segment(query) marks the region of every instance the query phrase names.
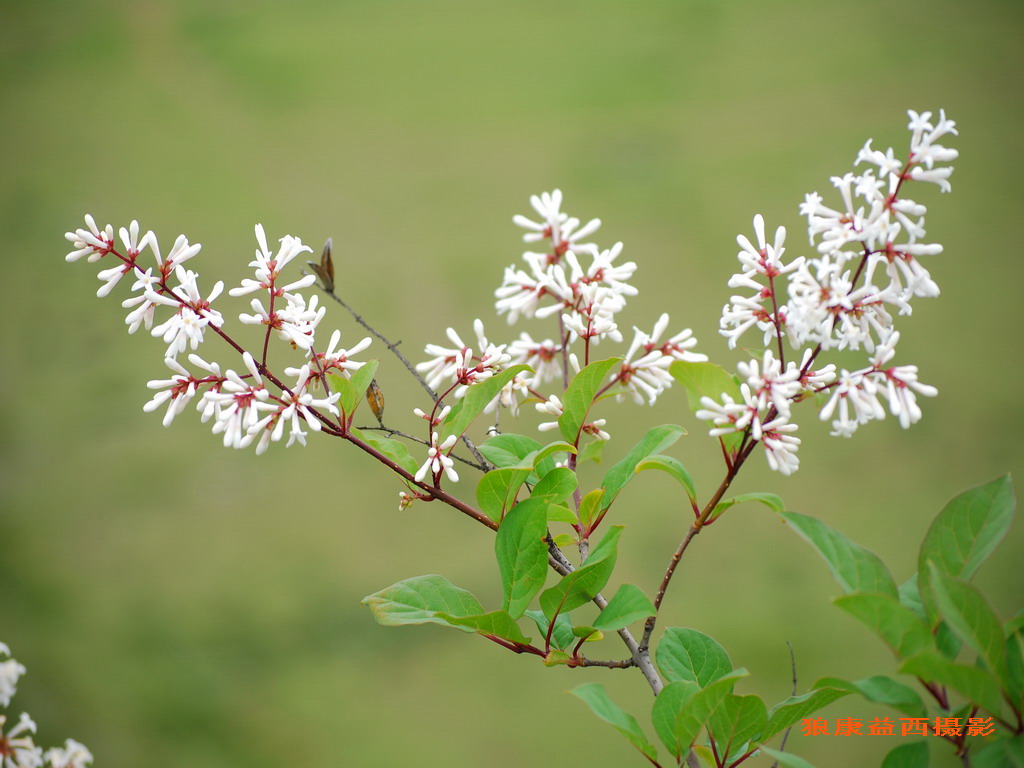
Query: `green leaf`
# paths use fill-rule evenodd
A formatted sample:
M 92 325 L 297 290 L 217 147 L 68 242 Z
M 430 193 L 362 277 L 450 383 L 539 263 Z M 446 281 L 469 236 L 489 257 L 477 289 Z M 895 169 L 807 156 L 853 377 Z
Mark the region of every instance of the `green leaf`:
M 589 531 L 596 520 L 602 508 L 602 501 L 606 491 L 604 488 L 598 488 L 593 490 L 584 496 L 581 502 L 579 510 L 579 518 L 585 531 Z
M 576 445 L 579 436 L 597 392 L 601 389 L 604 379 L 611 369 L 622 361 L 619 357 L 591 363 L 578 373 L 570 383 L 562 398 L 563 412 L 558 421 L 562 435 L 567 442 Z
M 366 391 L 374 377 L 380 361 L 375 359 L 368 361 L 348 378 L 337 374 L 329 374 L 328 378 L 332 391 L 340 393 L 338 405 L 345 419 L 350 421 L 359 405 L 365 398 Z
M 548 507 L 548 512 L 547 514 L 549 522 L 561 522 L 575 525 L 577 522 L 577 515 L 567 507 L 556 504 L 550 504 Z
M 729 693 L 715 711 L 709 722 L 708 727 L 717 747 L 718 754 L 724 756 L 733 754 L 762 732 L 767 723 L 767 707 L 759 696 L 753 695 L 741 696 Z
M 702 688 L 732 671 L 733 666 L 724 648 L 711 637 L 695 629 L 674 627 L 666 630 L 656 649 L 655 658 L 658 667 L 668 681 L 694 681 Z
M 926 620 L 923 604 L 919 592 L 917 574 L 916 573 L 900 585 L 899 584 L 898 593 L 900 603 L 909 609 L 922 620 Z
M 917 741 L 906 744 L 902 744 L 892 749 L 886 756 L 880 768 L 929 768 L 929 753 L 927 741 Z
M 530 437 L 511 433 L 507 433 L 494 436 L 478 447 L 483 456 L 498 468 L 509 467 L 517 465 L 529 454 L 542 448 L 542 444 Z
M 479 481 L 476 492 L 477 500 L 480 507 L 484 512 L 492 517 L 500 519 L 514 503 L 519 491 L 532 472 L 532 467 L 523 468 L 519 467 L 506 467 L 489 471 Z
M 748 502 L 758 502 L 781 515 L 785 510 L 785 504 L 781 498 L 774 494 L 762 492 L 752 492 L 735 496 L 720 502 L 716 506 L 709 518 L 709 522 L 714 520 L 731 507 L 737 504 Z
M 656 612 L 652 603 L 640 588 L 630 584 L 623 584 L 601 612 L 593 625 L 596 629 L 607 632 L 621 629 L 638 620 L 655 615 Z
M 930 560 L 943 572 L 957 579 L 967 582 L 1005 535 L 1011 523 L 1016 503 L 1011 479 L 1008 475 L 958 495 L 947 504 L 933 522 L 923 540 L 918 559 L 918 575 L 920 591 L 929 617 L 934 617 L 935 611 L 929 586 L 930 574 L 927 564 Z
M 412 457 L 406 444 L 396 440 L 377 436 L 372 433 L 360 431 L 354 427 L 350 430 L 356 437 L 369 445 L 380 453 L 393 461 L 411 474 L 415 474 L 419 467 L 419 463 Z
M 813 690 L 805 694 L 790 697 L 772 708 L 768 715 L 768 724 L 759 739 L 766 742 L 778 733 L 795 724 L 808 715 L 851 693 L 847 690 L 837 688 L 827 687 Z
M 663 455 L 655 455 L 648 458 L 638 464 L 635 470 L 636 473 L 647 470 L 659 470 L 668 473 L 682 485 L 691 501 L 696 503 L 696 494 L 694 482 L 688 471 L 681 461 L 672 457 Z
M 576 473 L 567 467 L 558 467 L 548 473 L 535 485 L 531 495 L 531 499 L 543 500 L 553 504 L 561 504 L 577 489 L 578 479 Z
M 952 688 L 996 716 L 1000 714 L 1001 704 L 998 682 L 987 671 L 974 666 L 961 665 L 948 660 L 935 650 L 922 652 L 903 662 L 899 671 L 906 674 L 914 675 L 927 682 L 933 682 Z
M 604 447 L 607 441 L 596 439 L 587 443 L 580 451 L 577 460 L 577 466 L 578 466 L 588 461 L 592 461 L 597 464 L 601 464 Z
M 513 365 L 501 372 L 479 383 L 471 385 L 467 388 L 463 397 L 452 408 L 444 422 L 446 436 L 454 434 L 461 437 L 483 410 L 498 394 L 503 387 L 517 375 L 522 372 L 531 369 L 526 365 Z
M 601 684 L 597 683 L 587 683 L 577 687 L 570 692 L 585 703 L 597 717 L 612 725 L 621 734 L 638 750 L 653 762 L 657 760 L 657 753 L 655 748 L 648 740 L 634 717 L 623 710 L 612 701 Z
M 971 752 L 971 768 L 1024 768 L 1024 735 L 1019 735 L 1011 738 L 1005 738 L 986 745 L 975 753 Z
M 815 683 L 814 688 L 832 687 L 859 694 L 869 701 L 884 704 L 915 718 L 927 716 L 927 710 L 918 693 L 912 688 L 889 677 L 879 675 L 856 681 L 849 681 L 835 677 L 822 678 Z
M 683 361 L 672 362 L 669 370 L 673 377 L 683 386 L 686 391 L 691 412 L 695 413 L 703 408 L 701 397 L 710 397 L 721 404 L 723 394 L 729 394 L 737 403 L 742 400 L 738 378 L 719 366 L 708 362 L 695 363 Z M 736 450 L 742 439 L 742 433 L 727 434 L 721 438 L 727 450 Z
M 610 507 L 617 495 L 635 475 L 638 464 L 648 457 L 666 449 L 678 441 L 686 432 L 683 428 L 675 425 L 663 425 L 650 429 L 645 435 L 632 449 L 626 457 L 611 467 L 605 475 L 601 484 L 607 490 L 602 503 L 602 508 Z
M 935 644 L 940 653 L 950 660 L 956 660 L 962 648 L 962 643 L 959 637 L 951 630 L 946 622 L 942 620 L 934 630 Z
M 911 611 L 888 594 L 870 593 L 857 593 L 836 598 L 833 603 L 859 620 L 883 639 L 899 658 L 906 658 L 926 649 L 934 648 L 934 640 L 926 624 Z
M 879 592 L 890 595 L 894 598 L 898 597 L 897 587 L 889 571 L 879 557 L 869 550 L 854 543 L 838 532 L 813 517 L 793 512 L 787 512 L 780 515 L 796 532 L 813 546 L 826 561 L 834 577 L 845 593 L 862 592 Z
M 559 613 L 573 610 L 591 600 L 605 585 L 610 577 L 617 558 L 617 542 L 622 530 L 622 526 L 613 526 L 597 546 L 590 553 L 583 565 L 565 576 L 555 585 L 541 593 L 540 602 L 545 615 L 550 619 Z
M 999 619 L 980 593 L 973 587 L 945 574 L 929 560 L 930 584 L 935 601 L 941 615 L 952 631 L 965 643 L 975 650 L 996 678 L 1005 681 L 1008 675 L 1004 634 Z
M 1006 647 L 1007 667 L 1006 688 L 1010 699 L 1017 711 L 1024 709 L 1024 632 L 1021 627 L 1020 620 L 1024 614 L 1019 614 L 1015 618 L 1008 621 L 1004 625 L 1006 633 Z
M 688 750 L 725 698 L 731 693 L 737 679 L 749 675 L 745 669 L 736 669 L 725 676 L 716 680 L 690 697 L 685 701 L 681 710 L 675 717 L 674 732 L 680 746 Z
M 448 614 L 440 613 L 439 617 L 444 619 L 447 623 L 458 628 L 467 628 L 480 634 L 491 635 L 508 640 L 514 643 L 525 645 L 530 644 L 530 639 L 524 635 L 512 617 L 503 610 L 469 616 L 452 616 Z
M 688 746 L 681 745 L 675 731 L 676 716 L 681 712 L 685 703 L 700 690 L 699 686 L 691 681 L 679 680 L 666 685 L 657 696 L 652 708 L 651 719 L 657 735 L 662 742 L 675 757 L 679 758 Z
M 560 613 L 554 623 L 554 628 L 552 632 L 552 643 L 558 650 L 563 650 L 575 641 L 570 615 L 566 613 Z M 541 610 L 527 610 L 524 615 L 534 621 L 541 635 L 546 638 L 549 625 L 548 619 Z
M 547 502 L 530 499 L 518 504 L 507 514 L 500 524 L 495 541 L 495 551 L 504 592 L 503 607 L 513 618 L 521 617 L 535 596 L 543 587 L 547 576 L 548 550 L 545 540 L 547 532 Z
M 794 754 L 780 751 L 761 746 L 759 752 L 772 758 L 781 766 L 788 768 L 814 768 L 814 766 L 806 760 Z
M 450 618 L 471 616 L 484 613 L 482 606 L 470 592 L 457 587 L 441 575 L 425 575 L 404 580 L 364 598 L 362 604 L 367 605 L 379 623 L 386 626 L 397 626 L 410 624 L 431 623 L 451 625 Z M 475 631 L 467 627 L 460 627 L 466 631 Z

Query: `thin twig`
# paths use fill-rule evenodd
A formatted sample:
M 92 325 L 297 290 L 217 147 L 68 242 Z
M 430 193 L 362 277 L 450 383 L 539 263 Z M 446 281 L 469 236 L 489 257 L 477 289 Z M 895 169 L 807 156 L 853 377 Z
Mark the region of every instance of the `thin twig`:
M 388 437 L 396 435 L 404 439 L 424 445 L 429 446 L 429 442 L 423 439 L 383 425 L 379 426 L 371 426 L 357 427 L 362 432 L 374 431 L 387 433 Z M 484 472 L 488 471 L 487 467 L 453 453 L 448 455 L 453 459 Z
M 798 687 L 797 672 L 794 649 L 791 642 L 787 639 L 786 643 L 790 654 L 792 677 L 792 690 L 791 695 L 796 696 Z M 793 726 L 789 726 L 784 733 L 779 748 L 778 752 L 784 752 L 786 744 Z M 780 760 L 776 759 L 771 768 L 778 768 Z
M 439 402 L 439 396 L 420 374 L 416 370 L 413 364 L 398 350 L 398 346 L 401 342 L 393 343 L 365 321 L 357 312 L 334 292 L 326 290 L 323 285 L 318 283 L 321 292 L 328 296 L 350 313 L 357 323 L 362 326 L 380 341 L 394 354 L 429 395 L 435 404 Z M 476 459 L 485 472 L 494 467 L 482 455 L 468 436 L 463 435 L 461 439 Z

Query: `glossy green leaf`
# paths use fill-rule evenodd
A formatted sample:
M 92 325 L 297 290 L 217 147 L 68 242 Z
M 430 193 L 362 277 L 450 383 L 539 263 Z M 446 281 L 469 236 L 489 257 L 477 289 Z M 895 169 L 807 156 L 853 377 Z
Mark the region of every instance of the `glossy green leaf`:
M 709 731 L 714 739 L 719 755 L 731 755 L 763 731 L 767 723 L 767 708 L 761 697 L 754 695 L 741 696 L 729 693 L 723 700 L 710 719 L 708 725 Z
M 690 698 L 701 690 L 695 682 L 683 680 L 668 683 L 657 696 L 652 708 L 651 718 L 655 731 L 659 738 L 673 756 L 680 757 L 689 745 L 681 745 L 675 731 L 676 716 L 681 712 L 684 705 Z
M 1017 735 L 1016 737 L 1000 739 L 992 743 L 982 746 L 971 753 L 971 768 L 1024 768 L 1024 735 Z
M 448 614 L 440 613 L 439 617 L 445 619 L 447 623 L 458 628 L 466 628 L 481 634 L 490 635 L 508 640 L 514 643 L 525 645 L 530 644 L 530 638 L 524 635 L 512 617 L 503 610 L 469 616 L 452 616 Z
M 849 695 L 850 691 L 837 688 L 827 687 L 813 690 L 805 694 L 790 697 L 772 708 L 769 712 L 767 726 L 759 738 L 766 742 L 775 735 L 795 724 L 805 717 L 823 708 L 840 698 Z
M 337 405 L 346 419 L 350 421 L 360 404 L 365 398 L 366 391 L 374 377 L 380 361 L 375 359 L 368 361 L 348 378 L 337 374 L 328 374 L 328 380 L 332 390 L 341 394 Z
M 947 659 L 936 650 L 922 652 L 904 661 L 900 668 L 900 672 L 916 676 L 927 682 L 933 682 L 952 688 L 993 715 L 998 715 L 1001 708 L 1001 702 L 998 683 L 989 672 L 977 667 L 958 664 Z
M 689 749 L 725 698 L 730 695 L 737 679 L 747 676 L 748 672 L 744 669 L 737 669 L 711 683 L 694 694 L 685 701 L 680 712 L 676 715 L 673 727 L 677 743 L 685 749 Z
M 464 395 L 452 408 L 444 422 L 444 428 L 445 436 L 454 434 L 460 436 L 466 431 L 484 409 L 498 394 L 503 387 L 517 375 L 523 371 L 532 370 L 526 365 L 514 365 L 481 382 L 468 387 Z
M 929 561 L 931 590 L 940 614 L 951 630 L 965 643 L 976 651 L 982 660 L 997 679 L 1005 681 L 1008 675 L 1004 633 L 999 619 L 981 594 L 973 587 L 945 574 Z
M 623 584 L 602 611 L 594 623 L 594 628 L 607 632 L 622 629 L 636 621 L 656 614 L 653 604 L 640 588 L 631 584 Z
M 557 467 L 542 477 L 531 493 L 531 499 L 543 500 L 553 504 L 562 504 L 577 489 L 578 479 L 576 473 L 567 467 Z
M 362 604 L 367 605 L 379 623 L 386 626 L 397 626 L 410 624 L 431 623 L 451 625 L 450 618 L 483 614 L 483 607 L 471 593 L 454 585 L 441 575 L 425 575 L 404 580 L 364 598 Z M 467 631 L 476 631 L 468 627 L 459 627 Z
M 635 476 L 638 464 L 650 456 L 658 453 L 675 444 L 686 432 L 683 428 L 675 425 L 663 425 L 650 429 L 646 434 L 630 451 L 625 458 L 613 465 L 605 475 L 601 484 L 606 490 L 602 505 L 603 509 L 610 507 L 617 495 Z
M 772 758 L 777 762 L 779 766 L 785 766 L 785 768 L 815 768 L 812 764 L 805 759 L 791 753 L 780 751 L 762 746 L 759 750 L 760 753 Z
M 915 574 L 898 586 L 898 594 L 900 603 L 909 609 L 917 616 L 923 620 L 927 620 L 919 591 L 917 575 L 915 571 Z
M 634 717 L 622 709 L 612 701 L 601 684 L 597 683 L 587 683 L 576 687 L 570 692 L 584 702 L 596 716 L 613 726 L 620 733 L 638 750 L 652 761 L 656 761 L 657 757 L 656 749 L 648 740 Z
M 881 768 L 929 768 L 929 749 L 926 741 L 917 741 L 912 743 L 898 745 L 889 752 L 884 759 Z
M 674 627 L 666 630 L 656 648 L 655 659 L 658 667 L 668 681 L 694 681 L 702 688 L 732 671 L 733 666 L 724 648 L 711 637 L 695 629 Z
M 352 427 L 352 433 L 357 437 L 410 473 L 414 475 L 419 467 L 419 463 L 412 457 L 406 444 L 396 440 L 377 436 L 370 432 L 363 432 Z
M 856 681 L 850 681 L 835 677 L 822 678 L 814 684 L 814 688 L 832 687 L 847 690 L 851 693 L 857 693 L 869 701 L 887 705 L 911 717 L 927 717 L 927 710 L 920 696 L 916 690 L 889 677 L 879 675 Z
M 784 512 L 781 516 L 798 534 L 812 545 L 826 561 L 833 575 L 845 593 L 862 592 L 879 592 L 890 595 L 894 598 L 898 597 L 897 587 L 889 571 L 879 557 L 869 550 L 849 540 L 842 534 L 813 517 L 793 512 Z
M 734 505 L 749 502 L 757 502 L 780 514 L 785 511 L 785 505 L 782 499 L 778 495 L 762 492 L 752 492 L 738 495 L 724 500 L 717 505 L 712 513 L 709 517 L 709 521 L 716 519 L 725 511 Z
M 738 378 L 720 366 L 706 362 L 698 362 L 676 361 L 670 365 L 670 374 L 685 388 L 691 412 L 695 413 L 703 408 L 700 401 L 702 397 L 709 397 L 721 404 L 723 394 L 728 394 L 735 401 L 741 401 L 741 396 Z M 721 438 L 727 449 L 732 450 L 738 447 L 742 439 L 742 433 L 727 434 Z
M 654 455 L 640 462 L 635 469 L 636 473 L 647 470 L 659 470 L 667 473 L 676 479 L 683 487 L 691 501 L 696 502 L 696 494 L 694 482 L 688 471 L 681 461 L 673 457 L 662 455 Z
M 610 371 L 622 361 L 619 357 L 590 363 L 573 378 L 561 399 L 563 404 L 563 412 L 558 421 L 562 436 L 569 443 L 575 445 L 595 397 L 604 384 L 604 380 Z
M 613 526 L 595 548 L 590 553 L 583 565 L 565 576 L 555 585 L 541 593 L 540 601 L 543 611 L 549 619 L 561 612 L 573 610 L 591 600 L 606 584 L 614 568 L 617 556 L 617 542 L 622 530 L 622 526 Z
M 598 488 L 591 491 L 584 496 L 581 502 L 579 510 L 579 518 L 583 526 L 585 531 L 589 531 L 597 518 L 602 508 L 603 499 L 606 492 L 604 488 Z
M 935 610 L 929 585 L 930 573 L 926 563 L 933 562 L 939 570 L 961 581 L 969 581 L 978 568 L 1005 535 L 1011 523 L 1016 503 L 1012 481 L 1008 475 L 958 495 L 947 504 L 932 523 L 921 545 L 918 560 L 918 575 L 920 592 L 929 617 L 934 618 Z
M 514 618 L 521 617 L 537 593 L 543 588 L 548 570 L 548 549 L 545 539 L 547 532 L 547 502 L 529 499 L 516 505 L 502 520 L 495 539 L 495 551 L 504 593 L 503 608 Z
M 560 613 L 554 623 L 551 640 L 553 646 L 560 650 L 564 650 L 576 641 L 573 631 L 570 615 L 566 613 Z M 527 610 L 524 615 L 534 621 L 542 637 L 546 637 L 549 625 L 547 618 L 541 610 Z
M 577 524 L 577 515 L 572 510 L 565 506 L 551 503 L 548 507 L 548 522 L 561 522 L 571 524 Z
M 493 518 L 499 519 L 515 504 L 515 500 L 520 490 L 532 472 L 532 467 L 506 467 L 492 470 L 483 475 L 477 486 L 476 494 L 479 508 Z
M 835 605 L 852 615 L 881 637 L 899 658 L 906 658 L 926 649 L 934 648 L 934 640 L 926 624 L 911 611 L 894 598 L 887 594 L 871 593 L 855 593 L 834 599 Z
M 1024 710 L 1024 629 L 1020 621 L 1024 616 L 1024 612 L 1013 619 L 1007 621 L 1004 627 L 1006 634 L 1007 675 L 1004 686 L 1007 691 L 1010 700 L 1018 711 Z
M 496 435 L 477 447 L 486 459 L 499 468 L 509 467 L 517 465 L 528 455 L 542 448 L 542 444 L 531 437 L 510 433 Z

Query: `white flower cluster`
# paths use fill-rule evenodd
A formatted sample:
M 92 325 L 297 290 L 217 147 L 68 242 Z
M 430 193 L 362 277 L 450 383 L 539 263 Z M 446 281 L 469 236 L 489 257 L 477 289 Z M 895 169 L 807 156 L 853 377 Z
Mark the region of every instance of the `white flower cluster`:
M 558 416 L 562 408 L 557 395 L 544 396 L 539 390 L 553 382 L 565 383 L 569 377 L 591 359 L 591 345 L 606 339 L 617 343 L 624 340 L 616 319 L 637 289 L 629 283 L 637 267 L 634 262 L 617 263 L 623 249 L 621 242 L 604 251 L 587 239 L 601 227 L 598 219 L 584 223 L 562 211 L 562 193 L 558 190 L 530 198 L 538 220 L 516 215 L 512 221 L 527 230 L 523 241 L 545 250 L 523 252 L 524 265 L 506 267 L 503 283 L 495 292 L 497 314 L 506 314 L 510 326 L 522 318 L 556 319 L 557 337 L 536 340 L 526 331 L 508 344 L 493 344 L 486 338 L 481 320 L 474 321 L 476 347 L 467 346 L 453 329 L 446 331 L 452 347 L 430 343 L 425 349 L 430 358 L 416 367 L 432 387 L 446 387 L 459 398 L 468 387 L 512 365 L 527 364 L 533 371 L 519 374 L 505 386 L 488 408 L 507 407 L 515 414 L 522 400 L 534 399 L 541 413 Z M 697 342 L 688 328 L 661 342 L 669 323 L 668 315 L 662 315 L 649 334 L 637 328 L 621 365 L 610 373 L 609 385 L 619 397 L 629 396 L 638 403 L 651 403 L 674 382 L 668 370 L 674 360 L 705 361 L 707 357 L 691 351 Z M 609 438 L 602 419 L 583 425 L 583 431 L 603 441 Z M 540 424 L 541 431 L 557 427 L 557 421 Z M 582 356 L 572 351 L 574 345 L 582 345 Z
M 925 206 L 902 195 L 906 182 L 932 182 L 946 193 L 953 168 L 945 164 L 959 155 L 938 141 L 957 132 L 943 111 L 933 123 L 932 114 L 909 111 L 910 149 L 906 162 L 898 161 L 892 148 L 884 152 L 872 148 L 870 139 L 858 153 L 854 165 L 867 167 L 861 172 L 831 178 L 841 201 L 836 208 L 827 207 L 818 193 L 808 194 L 799 211 L 807 217 L 810 244 L 816 246 L 817 256 L 784 261 L 785 228 L 779 227 L 770 243 L 760 214 L 753 219 L 757 244 L 739 235 L 741 271 L 729 279 L 729 287 L 751 290 L 753 295 L 733 295 L 721 314 L 721 332 L 734 348 L 742 335 L 753 327 L 762 332 L 764 346 L 778 346 L 779 360 L 767 352 L 759 369 L 757 362 L 739 365 L 746 382 L 741 388 L 742 403 L 724 394 L 721 403 L 704 397 L 702 418 L 714 421 L 713 435 L 750 429 L 751 439 L 764 441 L 771 467 L 788 474 L 799 464 L 795 454 L 798 438 L 773 436 L 760 419 L 769 419 L 775 433 L 797 429 L 789 420 L 789 402 L 832 390 L 820 413 L 822 420 L 832 419 L 833 435 L 850 436 L 862 424 L 886 416 L 882 400 L 904 428 L 921 419 L 917 396 L 935 396 L 935 388 L 918 382 L 916 365 L 890 366 L 900 334 L 895 328 L 893 315 L 910 314 L 912 298 L 937 296 L 940 290 L 918 258 L 942 253 L 941 244 L 925 242 Z M 864 350 L 868 355 L 867 367 L 835 374 L 835 365 L 811 371 L 820 352 L 831 349 Z M 783 365 L 783 341 L 804 354 L 801 366 Z
M 37 730 L 36 724 L 28 714 L 23 712 L 16 724 L 7 731 L 8 715 L 0 711 L 0 767 L 8 768 L 84 768 L 93 762 L 93 756 L 85 746 L 72 739 L 66 739 L 64 747 L 55 747 L 45 751 L 34 743 L 34 736 Z M 18 680 L 26 672 L 25 667 L 10 657 L 10 649 L 0 641 L 0 709 L 6 709 L 16 692 Z
M 199 394 L 197 408 L 204 423 L 212 421 L 214 434 L 222 434 L 225 446 L 243 448 L 255 442 L 258 454 L 283 437 L 286 425 L 289 429 L 288 445 L 305 442 L 304 425 L 318 432 L 325 414 L 337 416 L 338 393 L 317 397 L 312 391 L 326 382 L 326 373 L 336 372 L 347 377 L 364 364 L 351 359 L 371 344 L 367 337 L 350 349 L 339 348 L 340 332 L 334 331 L 326 351 L 316 350 L 316 331 L 326 312 L 315 296 L 308 301 L 299 291 L 315 283 L 313 274 L 288 283 L 280 278 L 282 270 L 301 253 L 311 251 L 297 237 L 284 236 L 276 253 L 269 248 L 262 224 L 255 227 L 258 248 L 249 266 L 254 268 L 256 279 L 246 278 L 229 295 L 264 294 L 250 303 L 255 314 L 239 314 L 242 323 L 265 326 L 268 340 L 272 334 L 305 354 L 307 362 L 299 368 L 285 368 L 285 375 L 295 378 L 295 385 L 285 386 L 248 352 L 243 352 L 244 372 L 238 373 L 190 353 L 187 360 L 200 372 L 193 373 L 177 360 L 181 353 L 199 348 L 211 326 L 240 352 L 241 348 L 223 333 L 224 316 L 210 306 L 223 293 L 224 284 L 219 281 L 205 299 L 198 286 L 198 274 L 182 266 L 200 252 L 200 244 L 190 244 L 184 235 L 179 236 L 165 259 L 161 254 L 156 235 L 150 230 L 141 237 L 138 221 L 118 230 L 122 246 L 119 250 L 110 225 L 101 230 L 91 215 L 85 216 L 86 227 L 65 234 L 75 249 L 65 257 L 70 262 L 86 257 L 90 263 L 105 258 L 116 263 L 100 272 L 99 296 L 106 296 L 125 275 L 134 275 L 133 296 L 121 303 L 129 312 L 125 320 L 130 334 L 144 327 L 167 344 L 165 363 L 173 375 L 169 379 L 151 380 L 147 386 L 158 391 L 143 409 L 149 412 L 166 405 L 163 422 L 166 427 Z M 156 266 L 144 269 L 137 261 L 147 247 L 153 252 Z M 155 323 L 157 307 L 168 307 L 172 314 L 160 324 Z M 268 376 L 278 394 L 267 388 Z

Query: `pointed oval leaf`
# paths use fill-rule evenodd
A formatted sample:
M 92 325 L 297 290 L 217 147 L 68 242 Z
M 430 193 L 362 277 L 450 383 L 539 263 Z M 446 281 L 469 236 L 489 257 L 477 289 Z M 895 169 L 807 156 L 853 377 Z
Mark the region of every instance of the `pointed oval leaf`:
M 879 592 L 898 598 L 898 590 L 890 572 L 878 556 L 869 550 L 851 541 L 842 534 L 813 517 L 793 512 L 786 512 L 781 515 L 791 528 L 812 545 L 825 560 L 834 577 L 845 593 L 862 592 Z
M 716 505 L 715 509 L 709 517 L 709 522 L 717 518 L 725 511 L 734 505 L 749 502 L 757 502 L 780 514 L 785 511 L 785 505 L 782 499 L 778 495 L 762 492 L 752 492 L 738 495 L 725 500 Z
M 837 688 L 827 687 L 813 690 L 805 694 L 790 697 L 773 707 L 769 712 L 768 723 L 760 739 L 766 742 L 775 735 L 795 724 L 808 715 L 821 709 L 840 698 L 849 694 L 849 690 L 844 690 Z
M 514 466 L 532 452 L 540 450 L 543 445 L 531 437 L 510 433 L 495 435 L 479 446 L 480 451 L 486 459 L 499 468 Z
M 542 500 L 554 504 L 562 504 L 577 489 L 578 481 L 576 473 L 567 467 L 557 467 L 542 477 L 539 482 L 535 485 L 531 494 L 531 499 Z
M 576 641 L 569 613 L 560 613 L 555 621 L 551 639 L 555 649 L 564 650 Z M 543 612 L 539 610 L 527 610 L 524 615 L 534 621 L 542 637 L 547 637 L 549 623 Z
M 469 616 L 483 613 L 483 609 L 478 600 L 468 591 L 457 587 L 443 576 L 433 574 L 406 579 L 364 598 L 362 604 L 367 605 L 379 623 L 386 626 L 397 626 L 409 624 L 431 623 L 451 625 L 449 619 L 438 615 L 443 614 L 449 617 Z M 467 627 L 460 627 L 465 631 L 475 631 Z
M 607 360 L 593 362 L 581 370 L 571 381 L 562 398 L 563 412 L 558 421 L 561 433 L 565 440 L 575 446 L 597 392 L 601 389 L 604 379 L 612 368 L 621 362 L 621 358 L 612 358 Z
M 485 408 L 499 393 L 502 388 L 517 375 L 523 371 L 532 370 L 526 365 L 514 365 L 479 383 L 473 384 L 467 388 L 463 397 L 455 404 L 445 420 L 444 424 L 445 436 L 454 435 L 461 436 L 470 426 Z
M 467 629 L 485 635 L 501 638 L 520 645 L 526 645 L 530 644 L 530 638 L 524 635 L 514 620 L 507 612 L 502 610 L 468 616 L 454 616 L 439 612 L 438 617 L 443 619 L 449 624 L 461 629 Z
M 708 724 L 709 731 L 713 738 L 719 755 L 733 755 L 752 739 L 759 735 L 767 724 L 767 708 L 761 697 L 754 695 L 741 696 L 729 693 L 715 711 Z
M 982 707 L 995 716 L 1000 715 L 1001 705 L 999 685 L 993 676 L 987 671 L 977 667 L 958 664 L 947 659 L 937 651 L 929 650 L 922 652 L 903 662 L 899 671 L 916 676 L 927 682 L 933 682 L 952 688 L 976 704 Z
M 763 754 L 775 760 L 779 766 L 785 766 L 785 768 L 815 768 L 810 762 L 794 754 L 773 749 L 761 746 L 759 753 Z
M 935 610 L 928 585 L 930 574 L 927 564 L 930 560 L 943 572 L 962 581 L 969 581 L 977 569 L 1006 534 L 1012 520 L 1016 503 L 1012 481 L 1008 475 L 958 495 L 947 504 L 933 522 L 923 540 L 918 559 L 918 575 L 920 590 L 929 618 L 935 617 Z
M 623 584 L 602 611 L 593 625 L 596 629 L 606 632 L 619 630 L 639 620 L 656 614 L 653 604 L 640 588 L 631 584 Z
M 899 658 L 906 658 L 928 648 L 934 648 L 934 639 L 926 624 L 911 611 L 888 594 L 872 593 L 857 593 L 835 598 L 834 604 L 855 617 L 881 637 L 890 647 Z
M 614 568 L 617 555 L 617 542 L 622 530 L 622 526 L 613 526 L 597 546 L 592 550 L 583 565 L 565 576 L 554 586 L 542 592 L 540 600 L 543 611 L 549 619 L 564 611 L 570 611 L 590 601 L 606 584 Z
M 681 745 L 675 731 L 676 716 L 681 712 L 684 705 L 690 698 L 701 690 L 695 682 L 683 680 L 668 683 L 657 696 L 653 705 L 651 716 L 652 723 L 659 738 L 673 756 L 679 758 L 688 745 Z
M 945 574 L 929 560 L 930 576 L 930 587 L 940 614 L 952 631 L 965 643 L 975 650 L 991 672 L 998 680 L 1006 680 L 1008 675 L 1004 635 L 999 619 L 981 594 L 973 587 Z
M 617 495 L 635 475 L 638 464 L 649 456 L 659 453 L 677 442 L 687 432 L 681 427 L 669 424 L 652 428 L 646 434 L 631 450 L 626 457 L 611 467 L 606 474 L 601 484 L 606 490 L 603 502 L 603 508 L 610 507 Z
M 602 508 L 603 499 L 606 492 L 604 488 L 597 488 L 585 495 L 581 501 L 579 512 L 579 519 L 585 531 L 589 531 L 594 522 L 597 518 Z
M 514 619 L 521 617 L 537 593 L 543 588 L 548 570 L 548 549 L 545 539 L 547 532 L 547 502 L 530 499 L 516 505 L 501 522 L 495 540 L 495 551 L 504 592 L 503 607 Z
M 657 758 L 656 749 L 648 740 L 634 717 L 622 709 L 612 701 L 601 684 L 597 683 L 585 683 L 570 691 L 575 696 L 583 701 L 597 717 L 613 726 L 620 733 L 638 750 L 653 763 Z
M 411 474 L 415 474 L 420 465 L 412 456 L 406 444 L 396 440 L 377 436 L 373 433 L 365 432 L 352 428 L 351 433 L 400 466 Z
M 528 468 L 507 467 L 492 470 L 486 473 L 479 481 L 476 492 L 477 500 L 480 507 L 484 512 L 493 518 L 500 519 L 514 504 L 520 489 L 530 476 L 532 469 Z
M 344 418 L 350 423 L 360 403 L 364 400 L 366 391 L 373 380 L 380 360 L 374 359 L 368 361 L 348 378 L 335 374 L 329 374 L 328 379 L 333 391 L 341 393 L 338 404 Z
M 696 503 L 696 495 L 695 486 L 691 476 L 682 462 L 673 457 L 662 455 L 653 455 L 636 465 L 635 473 L 647 470 L 658 470 L 666 472 L 677 480 L 683 487 L 691 501 Z
M 677 742 L 684 750 L 690 748 L 723 700 L 731 693 L 737 679 L 748 675 L 747 671 L 741 668 L 733 671 L 709 684 L 687 699 L 676 716 L 673 726 Z
M 580 450 L 577 462 L 578 466 L 588 461 L 592 461 L 597 464 L 601 464 L 604 447 L 607 441 L 595 439 L 589 442 Z
M 696 682 L 702 688 L 732 671 L 733 667 L 726 651 L 719 643 L 709 636 L 695 629 L 674 627 L 666 630 L 656 649 L 655 658 L 658 667 L 668 681 L 687 680 Z
M 859 694 L 869 701 L 884 704 L 915 718 L 927 716 L 927 710 L 917 691 L 889 677 L 883 676 L 875 676 L 856 681 L 849 681 L 835 677 L 822 678 L 815 683 L 814 688 L 832 687 L 847 690 L 851 693 Z

